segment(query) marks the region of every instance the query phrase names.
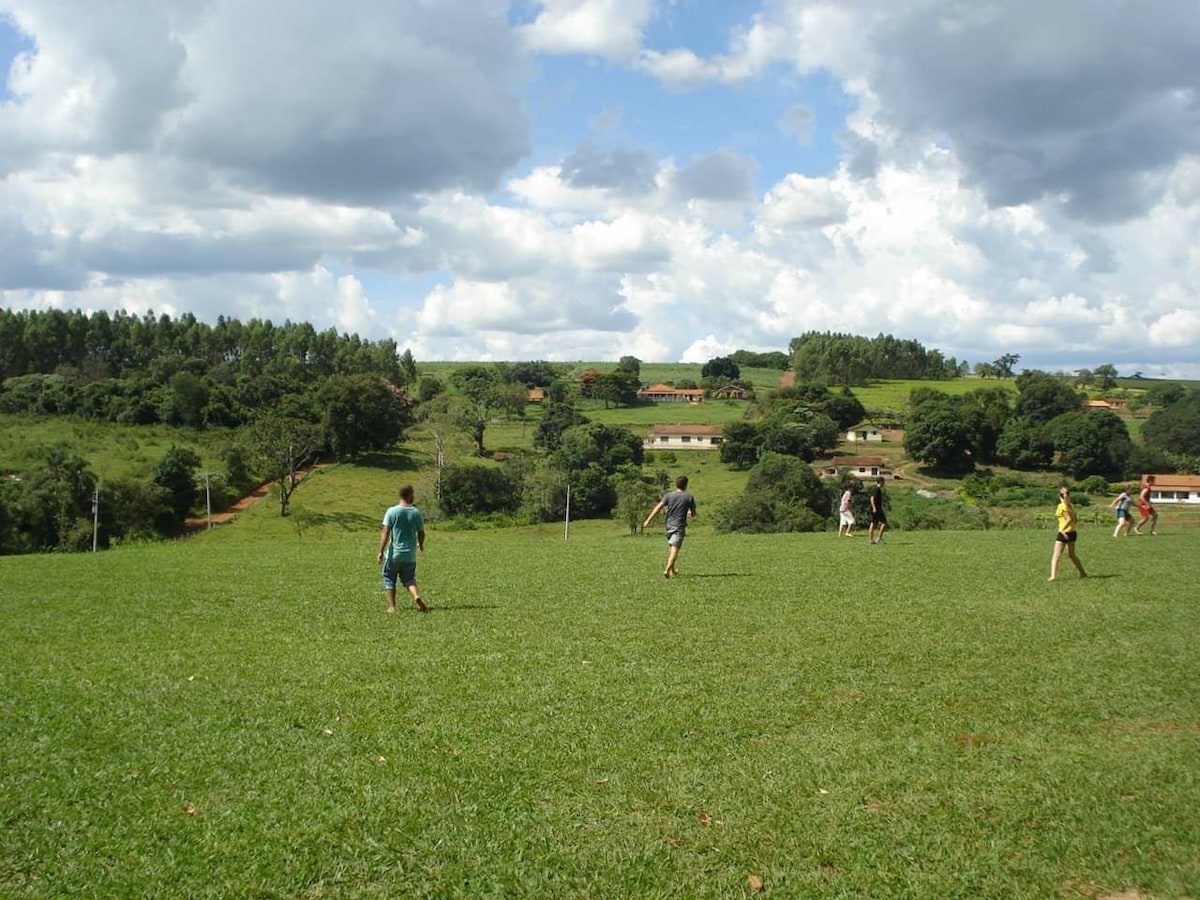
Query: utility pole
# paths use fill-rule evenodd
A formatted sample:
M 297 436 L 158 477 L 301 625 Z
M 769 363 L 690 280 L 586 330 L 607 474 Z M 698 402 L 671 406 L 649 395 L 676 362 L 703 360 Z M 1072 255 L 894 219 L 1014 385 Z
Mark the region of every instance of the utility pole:
M 206 500 L 207 530 L 212 530 L 211 507 L 210 478 L 214 473 L 206 472 L 199 473 L 204 480 L 204 485 Z
M 99 499 L 100 493 L 97 487 L 93 492 L 92 501 L 93 523 L 93 532 L 92 551 L 94 554 L 97 550 L 98 538 L 98 519 Z
M 568 482 L 566 489 L 566 504 L 565 515 L 564 536 L 564 540 L 569 540 L 570 512 L 570 485 Z

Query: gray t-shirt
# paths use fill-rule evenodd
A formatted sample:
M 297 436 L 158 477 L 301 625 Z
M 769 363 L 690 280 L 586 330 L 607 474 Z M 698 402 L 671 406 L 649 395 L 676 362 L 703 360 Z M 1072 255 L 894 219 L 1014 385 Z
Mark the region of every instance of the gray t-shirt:
M 663 500 L 666 513 L 666 523 L 665 527 L 667 532 L 681 532 L 686 530 L 689 509 L 694 516 L 696 509 L 694 496 L 686 491 L 673 490 L 664 495 Z

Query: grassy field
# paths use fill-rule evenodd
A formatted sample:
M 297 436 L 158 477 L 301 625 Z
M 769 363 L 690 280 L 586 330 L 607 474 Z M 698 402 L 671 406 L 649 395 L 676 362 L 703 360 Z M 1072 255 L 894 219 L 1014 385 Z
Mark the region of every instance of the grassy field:
M 299 531 L 261 506 L 235 524 L 185 542 L 125 548 L 97 555 L 7 557 L 0 566 L 0 724 L 4 731 L 0 892 L 5 897 L 87 896 L 336 897 L 394 896 L 717 897 L 758 896 L 923 897 L 1175 897 L 1200 895 L 1200 694 L 1200 616 L 1191 561 L 1200 558 L 1200 530 L 1113 542 L 1106 528 L 1084 528 L 1079 552 L 1094 578 L 1046 584 L 1050 543 L 1047 532 L 896 533 L 883 548 L 829 536 L 727 537 L 697 526 L 681 555 L 681 579 L 662 581 L 662 536 L 627 537 L 614 522 L 581 523 L 564 542 L 561 527 L 431 534 L 419 574 L 432 613 L 385 616 L 374 558 L 379 511 L 419 459 L 394 458 L 386 470 L 338 466 L 302 486 L 294 502 L 330 518 Z
M 230 432 L 218 430 L 202 432 L 164 426 L 130 426 L 64 418 L 0 415 L 0 471 L 8 469 L 17 470 L 35 463 L 44 449 L 56 443 L 67 443 L 72 452 L 86 459 L 102 483 L 111 478 L 125 477 L 146 478 L 164 453 L 173 445 L 194 450 L 200 456 L 205 469 L 222 472 L 221 452 L 231 439 Z
M 902 411 L 906 409 L 909 396 L 916 388 L 926 388 L 940 391 L 952 396 L 958 396 L 980 388 L 1001 388 L 1010 391 L 1015 399 L 1017 392 L 1015 379 L 985 379 L 969 376 L 946 381 L 900 380 L 876 381 L 867 386 L 853 387 L 853 393 L 868 410 L 886 410 Z

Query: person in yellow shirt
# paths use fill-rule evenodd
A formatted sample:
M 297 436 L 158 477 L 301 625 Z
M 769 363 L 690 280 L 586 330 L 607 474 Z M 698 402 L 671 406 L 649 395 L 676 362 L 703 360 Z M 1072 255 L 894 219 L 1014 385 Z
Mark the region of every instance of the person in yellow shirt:
M 1077 517 L 1070 498 L 1070 491 L 1066 486 L 1059 489 L 1059 502 L 1055 511 L 1057 522 L 1057 531 L 1051 564 L 1050 581 L 1057 581 L 1060 561 L 1065 547 L 1081 578 L 1088 577 L 1075 551 Z

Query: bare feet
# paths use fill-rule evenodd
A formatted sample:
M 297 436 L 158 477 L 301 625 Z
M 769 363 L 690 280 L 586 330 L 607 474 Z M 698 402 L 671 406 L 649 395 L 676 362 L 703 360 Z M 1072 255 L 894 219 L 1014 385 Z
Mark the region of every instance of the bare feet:
M 419 598 L 414 598 L 414 601 L 420 613 L 428 612 L 428 606 L 424 603 L 422 599 L 418 597 Z
M 386 612 L 390 614 L 393 614 L 397 612 L 397 608 L 394 606 L 391 606 L 387 607 Z

